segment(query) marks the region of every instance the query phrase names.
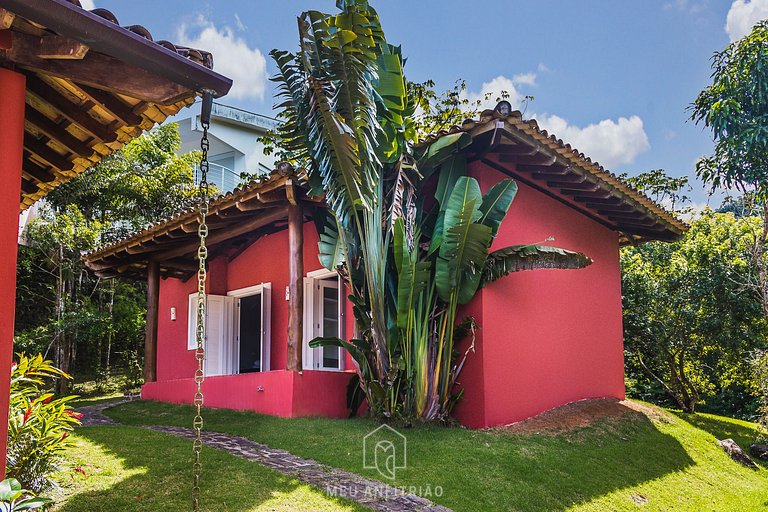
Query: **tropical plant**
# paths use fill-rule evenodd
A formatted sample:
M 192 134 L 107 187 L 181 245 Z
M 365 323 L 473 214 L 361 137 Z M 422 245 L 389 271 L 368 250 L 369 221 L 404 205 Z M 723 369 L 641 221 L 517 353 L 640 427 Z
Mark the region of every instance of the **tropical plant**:
M 54 379 L 70 379 L 69 375 L 54 367 L 51 361 L 46 360 L 40 355 L 29 357 L 23 354 L 18 354 L 18 362 L 13 365 L 11 373 L 8 440 L 7 453 L 7 475 L 21 481 L 24 487 L 36 492 L 46 491 L 54 486 L 50 476 L 59 470 L 64 459 L 63 451 L 69 444 L 69 436 L 74 426 L 79 425 L 81 415 L 72 410 L 70 404 L 73 396 L 56 398 L 49 390 Z
M 768 121 L 765 114 L 768 109 L 768 51 L 768 20 L 762 20 L 744 37 L 728 45 L 723 51 L 715 53 L 712 59 L 712 84 L 702 91 L 691 106 L 691 118 L 711 130 L 715 144 L 713 155 L 701 158 L 697 163 L 697 175 L 709 186 L 729 192 L 734 190 L 741 195 L 742 204 L 749 213 L 761 219 L 760 228 L 753 230 L 749 261 L 755 270 L 750 280 L 743 283 L 745 288 L 760 299 L 765 314 L 768 318 L 768 158 Z
M 19 246 L 18 260 L 15 331 L 14 338 L 19 350 L 34 354 L 40 352 L 66 373 L 76 375 L 78 382 L 93 380 L 110 382 L 112 376 L 133 372 L 143 352 L 146 306 L 146 283 L 117 278 L 102 279 L 86 268 L 81 258 L 82 251 L 88 251 L 176 212 L 176 208 L 192 205 L 197 195 L 194 179 L 194 166 L 200 154 L 195 152 L 178 155 L 180 140 L 176 124 L 168 123 L 144 134 L 48 195 L 36 218 L 29 223 L 24 234 L 25 246 Z M 67 386 L 69 381 L 61 378 L 57 384 Z
M 17 512 L 38 509 L 52 503 L 52 499 L 34 496 L 30 491 L 23 489 L 20 483 L 16 479 L 11 478 L 0 481 L 0 512 Z
M 753 409 L 749 360 L 743 355 L 767 346 L 766 325 L 759 302 L 753 295 L 744 293 L 741 283 L 752 270 L 746 254 L 751 242 L 751 232 L 760 221 L 754 218 L 736 218 L 731 214 L 721 214 L 705 211 L 681 240 L 673 243 L 654 242 L 622 249 L 621 255 L 627 376 L 632 380 L 632 391 L 642 387 L 651 392 L 642 398 L 659 398 L 652 390 L 660 387 L 683 411 L 692 412 L 700 405 L 728 398 L 730 415 L 746 416 Z
M 470 318 L 457 325 L 457 309 L 471 299 L 482 285 L 515 270 L 544 267 L 580 268 L 592 262 L 583 255 L 551 247 L 531 245 L 511 247 L 487 253 L 518 187 L 506 179 L 483 195 L 476 179 L 467 177 L 466 160 L 456 153 L 472 141 L 468 134 L 449 134 L 428 145 L 415 147 L 414 100 L 408 93 L 400 48 L 386 42 L 376 11 L 364 0 L 338 0 L 339 14 L 331 15 L 312 10 L 299 15 L 299 52 L 271 51 L 279 71 L 276 77 L 282 113 L 281 146 L 307 168 L 308 182 L 314 194 L 324 194 L 330 216 L 316 211 L 321 262 L 327 269 L 337 269 L 348 281 L 359 338 L 350 340 L 317 338 L 311 346 L 329 345 L 345 347 L 356 362 L 357 375 L 348 394 L 352 411 L 365 397 L 370 412 L 380 417 L 416 417 L 425 420 L 446 419 L 462 392 L 455 385 L 465 357 L 456 352 L 456 343 L 474 328 Z M 429 182 L 437 188 L 436 200 L 426 196 Z

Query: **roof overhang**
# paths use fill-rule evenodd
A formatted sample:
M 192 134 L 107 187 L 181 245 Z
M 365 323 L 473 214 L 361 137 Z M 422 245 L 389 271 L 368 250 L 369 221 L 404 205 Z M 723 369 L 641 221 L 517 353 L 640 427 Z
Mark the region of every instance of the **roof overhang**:
M 618 233 L 622 244 L 632 244 L 655 240 L 672 241 L 679 239 L 688 228 L 686 224 L 642 193 L 636 190 L 586 156 L 554 136 L 539 128 L 535 120 L 523 120 L 520 111 L 505 116 L 496 111 L 486 110 L 479 121 L 468 120 L 462 125 L 431 136 L 420 144 L 425 144 L 448 133 L 465 132 L 472 136 L 472 144 L 464 149 L 470 161 L 479 161 L 545 194 Z
M 282 171 L 276 171 L 234 191 L 214 199 L 210 202 L 207 222 L 209 234 L 206 240 L 209 251 L 208 256 L 209 260 L 225 255 L 231 262 L 261 236 L 287 228 L 287 209 L 289 204 L 304 204 L 310 207 L 323 204 L 322 198 L 308 196 L 302 184 L 304 178 L 295 174 L 286 166 Z M 197 208 L 192 208 L 155 224 L 140 232 L 113 244 L 84 255 L 85 264 L 98 275 L 104 277 L 122 276 L 136 278 L 145 277 L 148 261 L 158 262 L 162 276 L 188 279 L 197 273 L 198 263 L 196 258 L 199 241 L 198 232 L 199 218 Z M 307 208 L 306 213 L 311 215 L 311 208 Z
M 57 186 L 80 173 L 140 134 L 191 104 L 200 93 L 209 92 L 217 97 L 227 94 L 232 81 L 212 71 L 213 59 L 209 52 L 174 45 L 166 41 L 153 41 L 151 34 L 141 26 L 121 27 L 113 14 L 105 9 L 83 10 L 77 0 L 0 0 L 0 65 L 23 73 L 27 79 L 24 155 L 21 208 L 25 208 Z

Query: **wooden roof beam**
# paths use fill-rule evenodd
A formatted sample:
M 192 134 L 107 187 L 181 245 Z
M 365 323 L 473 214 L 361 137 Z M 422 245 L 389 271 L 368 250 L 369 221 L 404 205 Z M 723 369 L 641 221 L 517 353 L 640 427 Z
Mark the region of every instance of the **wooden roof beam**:
M 626 204 L 621 198 L 611 195 L 606 196 L 608 197 L 590 196 L 577 196 L 573 198 L 576 202 L 591 203 L 603 205 L 613 205 Z
M 25 121 L 34 127 L 47 137 L 57 142 L 62 145 L 72 153 L 83 158 L 88 158 L 94 152 L 86 143 L 78 139 L 66 130 L 65 126 L 60 125 L 55 122 L 33 108 L 27 104 L 25 112 Z
M 249 221 L 241 223 L 229 229 L 218 231 L 209 235 L 206 240 L 209 246 L 237 237 L 265 226 L 283 218 L 287 215 L 287 211 L 283 208 L 264 215 L 261 215 Z M 198 245 L 199 241 L 195 240 L 183 247 L 162 253 L 163 259 L 171 259 L 188 253 Z
M 596 183 L 586 182 L 579 182 L 581 183 L 562 181 L 547 181 L 547 185 L 552 188 L 560 189 L 561 192 L 572 191 L 573 193 L 592 192 L 596 192 L 601 189 L 601 185 Z
M 91 101 L 107 111 L 125 125 L 138 126 L 142 124 L 143 118 L 134 112 L 131 107 L 114 96 L 104 91 L 85 85 L 77 84 L 79 90 Z
M 534 165 L 523 163 L 516 163 L 516 170 L 519 172 L 533 173 L 538 174 L 545 173 L 549 175 L 555 175 L 559 176 L 568 175 L 572 173 L 571 167 L 557 163 L 544 168 L 540 165 Z
M 640 217 L 624 216 L 617 216 L 614 214 L 610 215 L 606 213 L 602 213 L 618 224 L 623 226 L 627 225 L 639 227 L 652 227 L 657 225 L 656 221 L 649 219 L 644 219 Z
M 32 155 L 29 152 L 25 151 L 23 157 L 23 172 L 27 174 L 31 177 L 41 182 L 45 183 L 56 180 L 55 175 L 47 169 L 34 163 L 29 157 Z
M 514 155 L 503 153 L 499 154 L 499 161 L 526 165 L 533 165 L 539 167 L 549 167 L 555 165 L 557 161 L 557 157 L 554 155 L 549 156 L 542 153 L 537 153 L 531 156 L 521 155 Z
M 259 229 L 284 218 L 287 214 L 286 209 L 282 208 L 271 211 L 247 221 L 234 224 L 228 229 L 217 230 L 207 236 L 207 244 L 211 246 Z M 87 260 L 87 266 L 95 270 L 105 270 L 129 262 L 144 261 L 147 257 L 145 253 L 133 254 L 119 254 L 126 251 L 127 247 L 116 247 L 110 254 L 96 258 L 92 261 Z M 170 248 L 165 247 L 155 252 L 157 260 L 171 260 L 186 255 L 193 256 L 199 241 L 195 238 L 189 237 L 190 239 Z M 117 260 L 111 263 L 109 259 Z
M 165 105 L 169 105 L 189 94 L 189 89 L 146 70 L 109 56 L 95 52 L 89 52 L 87 46 L 77 41 L 54 35 L 47 35 L 41 37 L 14 31 L 11 48 L 7 50 L 0 50 L 0 60 L 28 70 L 62 78 L 78 83 L 145 101 Z
M 494 151 L 500 154 L 527 156 L 532 156 L 537 154 L 541 151 L 539 146 L 530 146 L 522 144 L 506 143 L 498 145 Z
M 27 133 L 24 134 L 24 148 L 59 171 L 62 172 L 70 171 L 73 166 L 72 162 L 68 160 L 66 156 L 60 154 L 51 148 L 44 142 L 38 139 L 36 139 Z
M 569 173 L 564 174 L 558 173 L 553 173 L 548 170 L 535 172 L 532 175 L 533 179 L 545 181 L 546 180 L 555 180 L 559 182 L 578 183 L 585 183 L 588 179 L 587 175 L 583 174 Z
M 586 207 L 595 210 L 600 210 L 608 212 L 615 212 L 626 213 L 638 211 L 633 207 L 625 203 L 617 205 L 613 205 L 590 203 L 586 203 Z
M 82 129 L 101 142 L 114 142 L 117 138 L 116 133 L 108 126 L 103 124 L 86 112 L 86 106 L 80 106 L 76 105 L 70 101 L 43 80 L 33 74 L 27 75 L 27 91 L 52 107 L 58 113 L 77 125 Z

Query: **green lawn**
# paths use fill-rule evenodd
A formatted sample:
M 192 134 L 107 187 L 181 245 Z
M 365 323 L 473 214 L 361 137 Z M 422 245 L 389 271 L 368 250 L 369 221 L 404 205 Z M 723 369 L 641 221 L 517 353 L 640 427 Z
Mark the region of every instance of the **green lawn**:
M 68 460 L 81 471 L 63 472 L 58 479 L 62 490 L 53 496 L 58 504 L 53 509 L 58 512 L 177 511 L 190 510 L 191 464 L 191 444 L 183 439 L 134 427 L 80 427 L 74 436 L 75 445 L 68 453 Z M 213 512 L 298 511 L 314 512 L 319 511 L 345 512 L 368 510 L 326 496 L 321 491 L 258 465 L 220 451 L 206 448 L 203 453 L 205 461 L 205 484 L 203 488 L 202 510 Z
M 397 473 L 396 484 L 431 490 L 441 487 L 443 496 L 425 496 L 457 511 L 637 510 L 641 501 L 643 510 L 728 511 L 768 510 L 768 470 L 752 471 L 736 464 L 716 445 L 714 436 L 730 436 L 745 447 L 754 436 L 753 424 L 711 415 L 677 415 L 662 411 L 652 419 L 636 411 L 621 420 L 608 420 L 561 435 L 529 435 L 424 426 L 403 431 L 408 437 L 408 468 Z M 379 480 L 376 471 L 362 469 L 362 437 L 377 425 L 369 420 L 283 419 L 249 413 L 211 409 L 205 413 L 207 429 L 235 434 Z M 106 413 L 121 423 L 135 425 L 159 424 L 188 426 L 192 416 L 191 407 L 140 401 L 113 408 Z M 82 435 L 92 442 L 111 447 L 109 429 L 90 429 Z M 154 441 L 166 451 L 180 442 L 143 433 L 134 435 L 150 447 Z M 245 489 L 256 494 L 258 485 L 274 486 L 254 479 Z M 153 453 L 156 464 L 163 466 L 165 457 Z M 136 448 L 127 446 L 123 450 L 135 458 Z M 151 464 L 144 458 L 134 466 Z M 132 477 L 149 485 L 148 478 Z M 173 488 L 185 485 L 180 481 Z M 75 508 L 65 510 L 92 510 Z

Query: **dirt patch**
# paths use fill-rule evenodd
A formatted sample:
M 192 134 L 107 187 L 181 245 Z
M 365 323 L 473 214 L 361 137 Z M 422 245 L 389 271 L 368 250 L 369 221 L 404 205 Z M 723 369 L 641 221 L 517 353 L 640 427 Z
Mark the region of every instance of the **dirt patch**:
M 662 410 L 627 400 L 621 400 L 610 398 L 601 399 L 585 399 L 551 409 L 531 418 L 512 424 L 500 427 L 495 427 L 489 430 L 499 432 L 521 434 L 534 434 L 553 435 L 591 426 L 596 423 L 613 422 L 624 419 L 642 419 L 647 418 L 654 421 L 666 421 Z

